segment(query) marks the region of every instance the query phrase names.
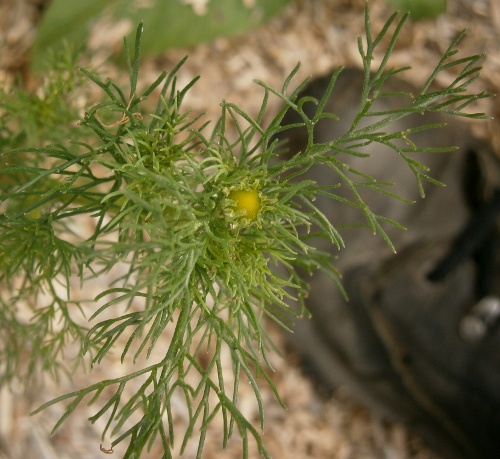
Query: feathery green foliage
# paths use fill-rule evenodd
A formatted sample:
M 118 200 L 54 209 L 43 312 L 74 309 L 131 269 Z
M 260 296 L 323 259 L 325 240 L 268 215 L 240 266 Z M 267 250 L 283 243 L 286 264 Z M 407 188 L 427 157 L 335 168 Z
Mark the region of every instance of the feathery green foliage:
M 2 93 L 1 149 L 2 205 L 0 219 L 0 370 L 4 383 L 19 375 L 26 381 L 44 369 L 57 376 L 69 345 L 77 348 L 76 364 L 102 365 L 115 350 L 135 371 L 90 385 L 43 404 L 35 414 L 56 403 L 67 403 L 54 432 L 82 402 L 98 406 L 90 421 L 106 420 L 102 438 L 111 437 L 111 447 L 128 440 L 125 458 L 136 458 L 156 440 L 162 443 L 165 458 L 171 458 L 175 442 L 183 450 L 190 437 L 198 435 L 201 458 L 208 424 L 221 416 L 225 446 L 236 430 L 242 439 L 242 455 L 247 458 L 249 439 L 253 437 L 261 454 L 269 458 L 258 428 L 242 414 L 238 399 L 240 383 L 249 383 L 255 394 L 261 430 L 266 418 L 259 385 L 268 384 L 280 400 L 269 374 L 268 352 L 274 348 L 265 330 L 265 316 L 286 327 L 294 317 L 285 299 L 295 298 L 306 314 L 302 301 L 308 286 L 296 270 L 325 269 L 337 283 L 338 276 L 328 254 L 317 251 L 300 235 L 313 229 L 340 249 L 344 243 L 334 227 L 315 206 L 315 197 L 320 194 L 336 199 L 335 184 L 327 188 L 300 177 L 315 163 L 332 168 L 352 193 L 352 201 L 343 201 L 363 211 L 372 230 L 388 240 L 382 224 L 398 224 L 371 212 L 356 190 L 363 186 L 387 194 L 385 186 L 360 171 L 351 171 L 338 154 L 363 155 L 357 150 L 377 141 L 392 147 L 414 172 L 419 184 L 425 180 L 435 182 L 427 173 L 427 168 L 411 158 L 414 152 L 424 151 L 410 141 L 411 132 L 385 133 L 385 126 L 413 112 L 439 111 L 461 116 L 485 117 L 463 111 L 472 103 L 488 94 L 466 94 L 467 86 L 478 77 L 477 55 L 453 60 L 460 37 L 454 40 L 424 87 L 403 110 L 373 113 L 370 108 L 377 97 L 385 97 L 383 82 L 400 71 L 387 68 L 388 59 L 406 18 L 393 15 L 379 34 L 372 38 L 368 7 L 366 13 L 366 43 L 358 42 L 366 75 L 358 118 L 344 135 L 329 143 L 314 143 L 313 127 L 321 118 L 336 118 L 322 110 L 342 68 L 333 73 L 330 85 L 311 120 L 301 107 L 312 98 L 297 98 L 306 81 L 290 91 L 295 68 L 279 91 L 259 82 L 264 92 L 261 110 L 255 120 L 234 104 L 223 102 L 221 118 L 212 128 L 183 109 L 183 99 L 197 79 L 179 89 L 177 78 L 182 62 L 169 72 L 164 72 L 144 92 L 138 90 L 142 25 L 138 27 L 133 56 L 126 43 L 130 80 L 127 90 L 84 69 L 80 73 L 101 89 L 104 99 L 89 108 L 77 127 L 63 102 L 78 86 L 66 88 L 64 79 L 37 102 L 58 120 L 60 130 L 56 138 L 39 126 L 40 147 L 25 146 L 34 138 L 15 117 L 13 94 Z M 310 135 L 306 150 L 288 160 L 280 157 L 276 136 L 297 125 L 281 126 L 286 110 L 296 110 Z M 90 286 L 104 274 L 114 279 L 110 286 L 88 301 L 73 299 L 72 285 Z M 444 90 L 428 92 L 431 83 L 441 71 L 453 66 L 459 67 L 457 79 Z M 174 425 L 173 394 L 181 394 L 190 420 L 182 433 Z M 391 41 L 377 70 L 370 72 L 374 52 L 394 24 Z M 270 96 L 282 98 L 285 106 L 267 126 L 262 125 Z M 229 354 L 234 374 L 231 379 L 224 378 L 223 353 Z M 235 196 L 250 196 L 253 215 L 247 215 L 244 205 Z M 152 113 L 145 112 L 145 100 L 157 97 L 157 109 Z M 374 116 L 375 122 L 360 127 L 359 120 Z M 28 364 L 24 366 L 18 356 L 28 353 Z M 67 81 L 81 80 L 70 70 Z M 135 387 L 131 396 L 125 396 L 129 385 Z M 67 116 L 69 123 L 63 124 L 60 116 Z

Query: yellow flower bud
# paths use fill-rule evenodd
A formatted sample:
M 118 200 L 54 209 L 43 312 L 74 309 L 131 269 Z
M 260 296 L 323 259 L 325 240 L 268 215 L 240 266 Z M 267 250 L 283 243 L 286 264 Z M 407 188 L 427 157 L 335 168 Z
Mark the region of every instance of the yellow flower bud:
M 243 190 L 234 190 L 230 192 L 228 198 L 232 200 L 236 203 L 235 211 L 246 211 L 246 217 L 251 220 L 255 219 L 259 210 L 261 206 L 261 202 L 258 191 L 254 189 L 247 189 Z

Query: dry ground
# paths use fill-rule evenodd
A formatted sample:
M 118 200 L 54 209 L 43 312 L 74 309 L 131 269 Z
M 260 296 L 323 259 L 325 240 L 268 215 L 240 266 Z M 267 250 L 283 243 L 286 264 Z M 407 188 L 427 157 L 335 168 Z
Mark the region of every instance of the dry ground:
M 144 61 L 143 79 L 152 80 L 164 68 L 168 69 L 187 53 L 190 57 L 182 72 L 182 77 L 187 81 L 197 75 L 203 75 L 186 102 L 195 110 L 207 112 L 210 118 L 216 118 L 221 99 L 233 101 L 254 114 L 258 110 L 262 93 L 252 80 L 258 78 L 278 88 L 298 60 L 303 63 L 296 82 L 309 75 L 321 74 L 341 65 L 360 66 L 356 37 L 363 34 L 363 16 L 364 0 L 297 0 L 270 23 L 243 37 L 219 40 L 190 49 L 168 51 L 164 55 Z M 402 426 L 388 423 L 350 401 L 345 390 L 326 402 L 317 394 L 301 373 L 292 355 L 274 359 L 276 371 L 273 377 L 288 408 L 283 411 L 268 392 L 264 393 L 268 419 L 264 436 L 273 458 L 323 459 L 378 458 L 403 459 L 407 458 L 438 459 L 438 455 L 427 449 Z M 68 391 L 88 381 L 89 375 L 56 386 L 48 380 L 44 386 L 28 392 L 4 390 L 0 392 L 0 459 L 40 458 L 44 459 L 67 458 L 91 459 L 105 456 L 99 450 L 99 429 L 85 422 L 91 412 L 84 409 L 69 419 L 65 426 L 52 440 L 47 435 L 62 410 L 57 407 L 35 417 L 29 417 L 28 412 L 42 402 Z M 461 45 L 463 53 L 487 53 L 483 62 L 484 70 L 476 88 L 498 93 L 500 82 L 500 3 L 496 0 L 448 0 L 448 14 L 434 20 L 407 25 L 392 58 L 393 65 L 412 65 L 415 70 L 407 75 L 416 83 L 422 82 L 454 35 L 463 28 L 469 28 L 469 33 Z M 2 77 L 8 77 L 11 70 L 18 66 L 22 55 L 29 45 L 38 6 L 44 0 L 0 0 L 0 62 Z M 125 28 L 110 29 L 104 21 L 96 25 L 90 44 L 95 48 L 95 60 L 108 68 L 110 72 L 117 72 L 106 59 L 120 44 Z M 237 459 L 240 453 L 238 441 L 231 443 L 226 451 L 220 451 L 221 432 L 214 429 L 209 435 L 204 458 Z M 476 123 L 472 127 L 482 136 L 489 137 L 500 152 L 498 120 Z M 373 29 L 378 30 L 390 13 L 385 0 L 371 0 Z M 249 415 L 256 415 L 250 388 L 242 387 L 242 401 Z M 498 118 L 500 107 L 495 101 L 486 101 L 480 109 Z M 112 362 L 97 372 L 108 376 L 121 371 L 117 362 Z M 185 456 L 191 459 L 193 453 L 190 446 Z M 282 337 L 273 329 L 278 343 Z M 117 449 L 113 457 L 120 457 L 121 450 Z M 153 451 L 149 457 L 160 457 Z M 258 457 L 252 449 L 251 458 Z M 452 76 L 444 75 L 443 82 Z M 270 110 L 277 108 L 277 100 Z

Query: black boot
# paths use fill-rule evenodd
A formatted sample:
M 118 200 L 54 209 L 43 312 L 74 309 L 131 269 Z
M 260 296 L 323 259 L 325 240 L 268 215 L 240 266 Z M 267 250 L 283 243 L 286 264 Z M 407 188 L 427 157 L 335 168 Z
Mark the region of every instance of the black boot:
M 398 130 L 424 124 L 447 122 L 447 127 L 422 133 L 411 138 L 419 146 L 439 147 L 457 144 L 459 151 L 444 153 L 421 153 L 416 159 L 430 167 L 430 175 L 446 184 L 446 188 L 427 185 L 425 199 L 419 199 L 414 176 L 405 162 L 380 146 L 370 147 L 371 158 L 349 158 L 350 165 L 380 180 L 397 183 L 394 192 L 417 202 L 412 205 L 366 190 L 365 200 L 375 212 L 395 220 L 408 228 L 406 232 L 390 227 L 385 228 L 398 253 L 393 254 L 379 236 L 373 236 L 364 224 L 361 210 L 320 196 L 317 204 L 343 236 L 346 248 L 339 252 L 322 240 L 316 246 L 332 252 L 333 263 L 341 271 L 349 302 L 345 301 L 336 285 L 319 271 L 310 280 L 310 291 L 306 304 L 313 318 L 298 320 L 289 344 L 302 355 L 306 367 L 321 384 L 332 390 L 344 386 L 359 400 L 404 423 L 444 454 L 454 457 L 500 459 L 500 249 L 499 224 L 500 219 L 499 158 L 471 135 L 466 126 L 453 119 L 430 114 L 409 116 L 393 128 Z M 341 121 L 323 120 L 315 132 L 316 142 L 335 139 L 346 131 L 359 105 L 362 78 L 361 71 L 347 70 L 340 75 L 326 110 L 341 116 Z M 306 177 L 325 185 L 340 182 L 329 168 L 317 167 Z M 305 130 L 296 129 L 289 133 L 289 151 L 293 154 L 305 149 Z M 312 82 L 303 94 L 321 98 L 330 78 L 326 77 Z M 389 79 L 385 91 L 412 91 L 402 81 Z M 390 99 L 377 101 L 378 109 L 390 109 L 394 101 Z M 284 125 L 301 121 L 291 112 L 285 117 Z M 348 199 L 350 191 L 340 186 L 337 194 Z

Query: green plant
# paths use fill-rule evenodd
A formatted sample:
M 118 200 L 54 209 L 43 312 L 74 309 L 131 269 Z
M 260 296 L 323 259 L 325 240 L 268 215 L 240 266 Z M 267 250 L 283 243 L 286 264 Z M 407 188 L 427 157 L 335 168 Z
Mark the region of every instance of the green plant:
M 181 436 L 181 452 L 189 438 L 199 431 L 198 457 L 201 457 L 208 424 L 220 415 L 225 446 L 236 430 L 242 438 L 243 457 L 247 457 L 249 437 L 254 439 L 261 454 L 268 457 L 258 429 L 240 411 L 237 392 L 243 380 L 252 385 L 259 411 L 260 428 L 264 428 L 264 408 L 258 385 L 266 382 L 280 400 L 268 372 L 267 353 L 274 348 L 266 332 L 264 317 L 269 317 L 286 328 L 293 315 L 286 300 L 298 300 L 302 315 L 306 313 L 302 301 L 308 286 L 296 269 L 324 269 L 338 284 L 338 275 L 328 255 L 315 249 L 302 234 L 321 236 L 340 248 L 344 245 L 335 228 L 314 205 L 314 198 L 320 194 L 337 200 L 336 184 L 326 188 L 300 178 L 314 163 L 335 170 L 341 183 L 352 191 L 352 201 L 343 201 L 365 213 L 368 228 L 391 244 L 382 226 L 397 223 L 370 211 L 356 190 L 363 186 L 397 199 L 385 184 L 347 166 L 340 155 L 361 155 L 357 149 L 378 141 L 391 147 L 414 173 L 419 185 L 426 180 L 436 183 L 427 173 L 427 168 L 412 157 L 415 152 L 434 152 L 411 143 L 411 131 L 388 133 L 383 129 L 395 120 L 416 112 L 434 111 L 478 118 L 486 116 L 463 111 L 472 103 L 488 94 L 467 94 L 466 89 L 478 76 L 477 55 L 454 60 L 461 34 L 452 43 L 421 90 L 403 110 L 374 113 L 371 108 L 375 98 L 395 95 L 383 92 L 384 81 L 405 69 L 388 69 L 388 59 L 407 16 L 392 15 L 379 34 L 372 38 L 368 6 L 366 10 L 366 42 L 358 41 L 365 72 L 362 102 L 352 128 L 333 142 L 315 144 L 312 128 L 320 119 L 337 117 L 322 110 L 342 68 L 335 71 L 324 99 L 297 98 L 306 81 L 289 91 L 295 68 L 279 91 L 259 82 L 264 92 L 261 110 L 255 120 L 234 104 L 223 102 L 221 117 L 209 132 L 209 125 L 182 108 L 183 98 L 197 80 L 179 89 L 176 78 L 183 61 L 144 90 L 139 90 L 139 61 L 142 26 L 137 29 L 134 56 L 125 43 L 129 67 L 129 86 L 127 90 L 84 69 L 80 72 L 103 91 L 104 99 L 88 108 L 72 141 L 29 147 L 5 142 L 16 147 L 2 150 L 2 213 L 0 217 L 0 267 L 2 286 L 0 293 L 0 358 L 3 383 L 20 374 L 25 381 L 41 370 L 50 370 L 57 377 L 69 343 L 78 348 L 76 363 L 93 366 L 104 364 L 110 352 L 120 348 L 121 360 L 135 369 L 128 374 L 101 381 L 52 400 L 35 410 L 36 414 L 55 403 L 67 403 L 54 432 L 83 401 L 100 406 L 90 420 L 106 419 L 102 437 L 110 436 L 112 447 L 128 439 L 127 458 L 137 457 L 157 439 L 162 445 L 165 459 L 170 457 L 179 432 L 174 427 L 173 393 L 182 394 L 190 421 Z M 275 135 L 295 126 L 280 126 L 286 110 L 298 111 L 309 134 L 308 149 L 290 159 L 281 158 Z M 75 277 L 84 286 L 118 266 L 122 268 L 110 287 L 87 301 L 73 299 L 70 284 Z M 428 90 L 439 72 L 456 66 L 457 78 L 444 90 Z M 267 126 L 262 126 L 269 99 L 274 94 L 286 104 Z M 374 52 L 394 24 L 393 34 L 379 67 L 370 73 Z M 231 382 L 224 378 L 222 351 L 230 354 L 234 376 Z M 75 229 L 75 223 L 84 217 L 94 222 L 89 235 Z M 302 105 L 312 102 L 318 104 L 314 117 L 307 118 Z M 159 91 L 156 110 L 147 113 L 145 103 Z M 164 346 L 168 336 L 167 349 L 151 364 L 161 342 Z M 359 120 L 376 115 L 375 121 L 361 128 Z M 23 367 L 18 356 L 27 352 L 29 365 Z M 128 399 L 123 395 L 131 383 L 137 387 Z M 17 137 L 12 126 L 4 138 Z M 237 136 L 233 137 L 228 126 L 232 125 Z M 424 126 L 417 130 L 440 127 Z
M 388 2 L 400 11 L 409 12 L 412 19 L 418 20 L 428 18 L 434 18 L 446 12 L 446 0 L 388 0 Z
M 145 28 L 142 38 L 141 53 L 157 53 L 171 47 L 190 46 L 222 36 L 238 35 L 258 26 L 271 18 L 287 4 L 289 0 L 254 0 L 250 2 L 242 0 L 208 0 L 208 2 L 175 0 L 153 0 L 149 2 L 140 2 L 129 0 L 89 0 L 78 3 L 69 3 L 64 0 L 52 0 L 44 17 L 36 38 L 32 61 L 34 69 L 41 69 L 47 56 L 47 50 L 61 46 L 65 41 L 71 43 L 76 47 L 81 47 L 89 34 L 90 25 L 97 19 L 107 18 L 117 21 L 125 21 L 135 24 L 142 20 Z

